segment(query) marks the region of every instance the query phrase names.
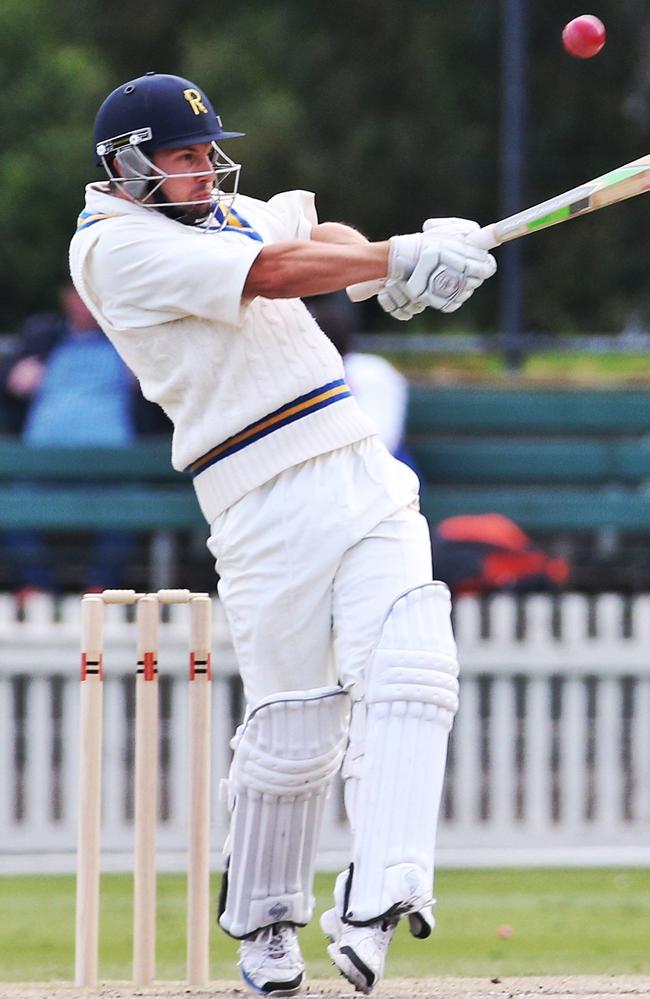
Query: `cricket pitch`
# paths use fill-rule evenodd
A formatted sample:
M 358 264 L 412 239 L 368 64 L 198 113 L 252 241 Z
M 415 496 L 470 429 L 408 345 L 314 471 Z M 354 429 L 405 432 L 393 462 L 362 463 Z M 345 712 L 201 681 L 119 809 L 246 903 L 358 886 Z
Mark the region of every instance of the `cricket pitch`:
M 377 999 L 534 999 L 541 996 L 565 999 L 650 999 L 650 976 L 615 975 L 601 976 L 505 977 L 501 979 L 473 978 L 385 979 L 371 994 Z M 0 984 L 0 999 L 116 999 L 214 999 L 243 999 L 250 994 L 240 982 L 212 982 L 207 989 L 191 989 L 181 982 L 162 982 L 151 988 L 136 988 L 128 983 L 103 983 L 95 989 L 79 989 L 65 983 L 39 984 L 12 983 Z M 297 999 L 348 999 L 359 995 L 342 981 L 335 979 L 317 979 L 310 981 Z

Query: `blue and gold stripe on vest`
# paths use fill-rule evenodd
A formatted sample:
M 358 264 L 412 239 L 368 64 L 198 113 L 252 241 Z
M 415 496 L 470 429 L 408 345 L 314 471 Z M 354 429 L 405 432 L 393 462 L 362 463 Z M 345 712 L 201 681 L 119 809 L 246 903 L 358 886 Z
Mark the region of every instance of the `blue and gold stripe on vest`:
M 105 213 L 92 212 L 86 211 L 82 211 L 78 217 L 77 221 L 76 230 L 78 232 L 93 225 L 98 222 L 115 216 Z
M 342 378 L 331 382 L 295 399 L 273 412 L 258 420 L 214 447 L 190 464 L 185 470 L 191 473 L 193 477 L 225 458 L 230 456 L 281 428 L 352 395 L 348 386 Z
M 263 242 L 262 236 L 232 207 L 224 213 L 223 209 L 217 205 L 213 209 L 213 215 L 208 220 L 206 227 L 208 232 L 221 231 L 237 232 L 247 236 L 252 239 L 258 241 Z

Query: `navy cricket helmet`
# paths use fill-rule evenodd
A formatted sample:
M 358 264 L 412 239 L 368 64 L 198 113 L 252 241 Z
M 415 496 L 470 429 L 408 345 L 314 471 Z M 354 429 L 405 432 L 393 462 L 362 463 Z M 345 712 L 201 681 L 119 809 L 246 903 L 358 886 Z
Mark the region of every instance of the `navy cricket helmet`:
M 155 150 L 177 148 L 182 146 L 239 137 L 245 133 L 224 131 L 220 117 L 207 97 L 197 86 L 187 79 L 172 75 L 150 72 L 116 88 L 103 102 L 96 116 L 93 135 L 97 165 L 101 165 L 104 159 L 128 145 L 136 145 L 148 155 Z
M 220 208 L 223 219 L 237 192 L 241 166 L 224 153 L 217 142 L 238 137 L 245 133 L 224 131 L 221 119 L 204 93 L 191 81 L 177 76 L 150 72 L 115 89 L 103 102 L 96 116 L 93 135 L 97 165 L 103 166 L 112 183 L 126 196 L 154 208 L 186 224 L 196 224 Z M 204 143 L 211 143 L 210 170 L 173 175 L 189 177 L 212 177 L 214 184 L 209 203 L 202 195 L 197 201 L 171 202 L 163 192 L 163 185 L 169 176 L 150 159 L 157 150 L 171 150 Z M 224 181 L 231 190 L 224 190 Z

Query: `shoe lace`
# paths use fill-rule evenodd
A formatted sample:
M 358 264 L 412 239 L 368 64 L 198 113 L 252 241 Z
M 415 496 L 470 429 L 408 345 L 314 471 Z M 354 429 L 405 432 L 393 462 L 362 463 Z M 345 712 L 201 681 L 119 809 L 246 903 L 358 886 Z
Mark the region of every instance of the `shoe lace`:
M 281 924 L 275 924 L 270 927 L 270 933 L 268 943 L 268 953 L 271 958 L 277 960 L 284 958 L 287 952 L 288 948 L 289 927 Z

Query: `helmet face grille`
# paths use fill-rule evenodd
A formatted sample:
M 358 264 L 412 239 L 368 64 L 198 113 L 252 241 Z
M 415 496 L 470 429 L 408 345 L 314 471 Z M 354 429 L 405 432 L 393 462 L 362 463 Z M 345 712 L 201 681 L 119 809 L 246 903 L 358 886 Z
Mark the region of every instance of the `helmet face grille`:
M 209 170 L 168 173 L 161 169 L 137 144 L 127 142 L 121 144 L 118 150 L 102 160 L 113 185 L 130 200 L 137 201 L 145 207 L 157 210 L 178 221 L 192 225 L 208 222 L 208 229 L 222 228 L 226 224 L 228 212 L 237 194 L 241 165 L 232 160 L 216 143 L 212 142 L 211 156 L 212 166 Z M 163 191 L 163 184 L 170 179 L 191 178 L 196 179 L 209 177 L 213 183 L 209 199 L 176 201 L 170 200 Z M 216 226 L 214 220 L 218 216 L 224 220 Z M 105 145 L 112 149 L 112 141 L 106 141 Z

